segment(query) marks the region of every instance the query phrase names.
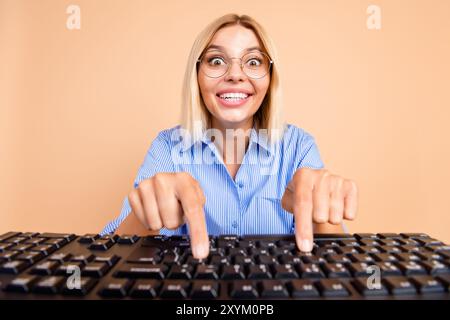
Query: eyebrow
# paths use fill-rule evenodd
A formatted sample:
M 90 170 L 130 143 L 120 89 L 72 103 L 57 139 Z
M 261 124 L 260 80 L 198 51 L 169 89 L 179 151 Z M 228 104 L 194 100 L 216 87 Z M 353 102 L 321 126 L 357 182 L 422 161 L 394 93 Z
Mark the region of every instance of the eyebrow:
M 225 47 L 219 45 L 215 45 L 213 44 L 209 46 L 205 49 L 205 51 L 211 49 L 221 49 L 219 50 L 225 51 Z M 244 50 L 244 52 L 248 52 L 254 50 L 258 50 L 262 51 L 262 49 L 258 46 L 253 46 L 255 47 L 250 47 Z

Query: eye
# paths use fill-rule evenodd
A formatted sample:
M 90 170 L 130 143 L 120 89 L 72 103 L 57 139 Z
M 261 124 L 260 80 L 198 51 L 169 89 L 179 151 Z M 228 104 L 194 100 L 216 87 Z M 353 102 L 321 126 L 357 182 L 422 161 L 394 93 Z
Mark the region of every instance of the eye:
M 221 62 L 225 64 L 225 62 L 223 58 L 219 57 L 213 57 L 208 59 L 208 63 L 211 65 L 221 65 Z
M 249 60 L 248 59 L 247 63 L 250 66 L 255 67 L 253 66 L 258 66 L 262 64 L 262 61 L 260 59 L 256 58 L 253 58 Z

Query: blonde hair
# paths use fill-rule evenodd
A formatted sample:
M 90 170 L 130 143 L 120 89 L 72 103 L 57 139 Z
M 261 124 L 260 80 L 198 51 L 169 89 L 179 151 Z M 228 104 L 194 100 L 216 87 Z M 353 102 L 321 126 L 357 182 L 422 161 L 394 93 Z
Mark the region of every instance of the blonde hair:
M 255 122 L 258 129 L 266 129 L 268 133 L 268 141 L 275 142 L 281 138 L 286 127 L 282 114 L 282 99 L 280 78 L 279 76 L 278 55 L 272 40 L 262 26 L 252 18 L 246 15 L 228 14 L 217 19 L 208 25 L 197 37 L 192 47 L 187 63 L 182 90 L 182 117 L 181 126 L 190 133 L 191 137 L 194 142 L 200 140 L 203 134 L 204 130 L 208 129 L 210 121 L 210 114 L 205 105 L 200 93 L 197 77 L 197 61 L 218 30 L 227 26 L 234 25 L 241 25 L 246 28 L 253 30 L 256 35 L 261 42 L 264 49 L 274 62 L 271 69 L 270 76 L 270 84 L 263 102 L 254 116 Z M 201 127 L 195 124 L 201 123 Z

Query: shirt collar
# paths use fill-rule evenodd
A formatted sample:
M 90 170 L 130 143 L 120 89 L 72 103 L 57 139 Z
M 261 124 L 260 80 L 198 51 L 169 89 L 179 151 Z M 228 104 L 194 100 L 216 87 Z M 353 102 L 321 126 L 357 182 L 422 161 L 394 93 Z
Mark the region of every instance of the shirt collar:
M 249 148 L 251 147 L 251 144 L 255 143 L 264 149 L 270 154 L 274 154 L 275 150 L 275 144 L 270 142 L 269 143 L 268 135 L 263 131 L 258 131 L 254 125 L 250 133 Z M 193 147 L 195 144 L 202 143 L 209 145 L 213 143 L 206 133 L 206 131 L 204 131 L 200 140 L 196 141 L 197 142 L 188 141 L 184 139 L 182 144 L 181 149 L 184 152 Z

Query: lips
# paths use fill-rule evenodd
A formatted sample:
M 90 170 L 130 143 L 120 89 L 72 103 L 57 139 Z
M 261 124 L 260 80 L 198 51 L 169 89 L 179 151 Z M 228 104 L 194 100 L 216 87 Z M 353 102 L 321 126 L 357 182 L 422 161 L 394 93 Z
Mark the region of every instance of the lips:
M 216 94 L 216 98 L 220 104 L 221 105 L 228 108 L 233 107 L 239 107 L 245 104 L 251 99 L 252 95 L 243 94 L 237 95 L 233 95 L 225 93 L 220 94 L 222 95 Z M 227 97 L 229 98 L 224 98 Z
M 231 89 L 225 89 L 218 92 L 217 91 L 217 96 L 218 96 L 229 93 L 240 93 L 249 95 L 253 95 L 253 92 L 251 90 L 243 89 L 233 88 L 229 88 Z

